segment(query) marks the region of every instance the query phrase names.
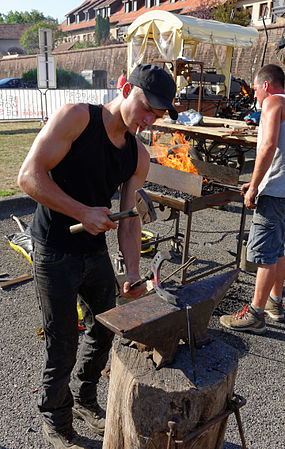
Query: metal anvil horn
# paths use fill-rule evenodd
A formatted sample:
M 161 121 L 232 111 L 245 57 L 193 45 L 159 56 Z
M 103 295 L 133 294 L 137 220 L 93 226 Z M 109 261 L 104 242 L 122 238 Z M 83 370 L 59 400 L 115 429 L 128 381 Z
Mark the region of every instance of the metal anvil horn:
M 225 295 L 232 283 L 238 278 L 239 270 L 235 269 L 220 275 L 209 278 L 175 289 L 175 295 L 178 299 L 177 306 L 170 304 L 156 294 L 150 295 L 112 309 L 96 316 L 97 320 L 121 337 L 140 343 L 153 349 L 153 358 L 157 369 L 173 361 L 179 340 L 188 338 L 187 315 L 187 304 L 192 307 L 192 324 L 194 344 L 198 348 L 210 342 L 207 330 L 208 324 L 213 312 Z

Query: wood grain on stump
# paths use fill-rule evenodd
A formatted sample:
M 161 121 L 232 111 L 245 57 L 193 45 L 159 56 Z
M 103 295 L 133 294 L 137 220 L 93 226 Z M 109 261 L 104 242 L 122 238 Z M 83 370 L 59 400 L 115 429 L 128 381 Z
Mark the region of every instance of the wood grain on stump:
M 197 382 L 194 386 L 193 373 L 193 368 L 188 345 L 183 343 L 179 344 L 174 363 L 157 371 L 148 352 L 140 352 L 136 349 L 129 346 L 129 341 L 117 338 L 114 343 L 112 352 L 111 373 L 107 410 L 106 425 L 103 449 L 167 449 L 167 443 L 168 421 L 174 419 L 178 421 L 177 428 L 177 438 L 181 439 L 227 409 L 227 398 L 232 395 L 237 371 L 238 353 L 234 348 L 220 341 L 213 341 L 208 345 L 196 351 L 196 362 Z M 222 441 L 217 447 L 217 441 L 221 423 L 214 426 L 190 443 L 181 447 L 189 449 L 222 449 Z

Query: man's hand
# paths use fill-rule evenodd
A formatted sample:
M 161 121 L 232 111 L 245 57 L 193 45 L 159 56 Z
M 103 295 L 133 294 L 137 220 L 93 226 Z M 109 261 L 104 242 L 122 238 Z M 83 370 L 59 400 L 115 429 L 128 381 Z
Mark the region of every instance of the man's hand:
M 249 209 L 256 209 L 255 199 L 257 195 L 259 189 L 252 187 L 250 183 L 246 183 L 242 185 L 241 192 L 242 196 L 244 196 L 244 202 L 245 206 Z
M 90 233 L 96 236 L 97 235 L 102 232 L 108 231 L 111 229 L 117 229 L 117 224 L 111 220 L 110 220 L 109 216 L 111 212 L 108 208 L 104 207 L 89 207 L 81 220 L 81 221 L 85 230 Z
M 120 295 L 125 298 L 137 298 L 143 295 L 146 291 L 146 284 L 144 283 L 138 286 L 131 289 L 130 287 L 132 283 L 136 282 L 140 279 L 137 275 L 136 277 L 128 277 L 122 288 L 121 287 Z
M 244 196 L 245 196 L 246 192 L 247 192 L 249 187 L 250 187 L 250 183 L 244 183 L 241 188 L 241 195 Z

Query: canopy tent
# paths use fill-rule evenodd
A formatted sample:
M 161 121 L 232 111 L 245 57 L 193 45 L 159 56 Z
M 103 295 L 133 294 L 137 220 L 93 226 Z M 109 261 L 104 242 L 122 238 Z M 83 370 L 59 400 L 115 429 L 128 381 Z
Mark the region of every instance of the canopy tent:
M 182 57 L 184 48 L 191 48 L 191 58 L 194 58 L 198 43 L 204 43 L 211 44 L 213 48 L 217 73 L 222 73 L 225 77 L 225 83 L 227 90 L 230 83 L 230 74 L 233 49 L 237 47 L 251 47 L 258 36 L 258 32 L 255 28 L 219 22 L 211 20 L 200 19 L 195 17 L 174 14 L 166 11 L 154 10 L 140 16 L 130 25 L 126 34 L 124 37 L 128 44 L 128 76 L 137 64 L 142 63 L 148 45 L 156 46 L 163 59 L 168 60 L 175 60 Z M 226 54 L 224 64 L 220 62 L 216 49 L 219 45 L 226 46 Z

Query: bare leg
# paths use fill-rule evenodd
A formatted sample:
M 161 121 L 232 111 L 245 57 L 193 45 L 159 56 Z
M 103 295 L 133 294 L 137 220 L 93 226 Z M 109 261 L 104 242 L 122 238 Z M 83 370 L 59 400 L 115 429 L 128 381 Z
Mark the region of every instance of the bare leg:
M 277 263 L 275 264 L 259 264 L 258 267 L 256 278 L 255 290 L 254 297 L 252 301 L 253 306 L 261 308 L 265 308 L 265 305 L 267 301 L 268 297 L 275 282 L 277 269 Z
M 277 267 L 275 281 L 272 288 L 271 292 L 274 296 L 281 297 L 282 297 L 283 287 L 285 276 L 285 256 L 283 257 L 278 259 L 277 263 Z

